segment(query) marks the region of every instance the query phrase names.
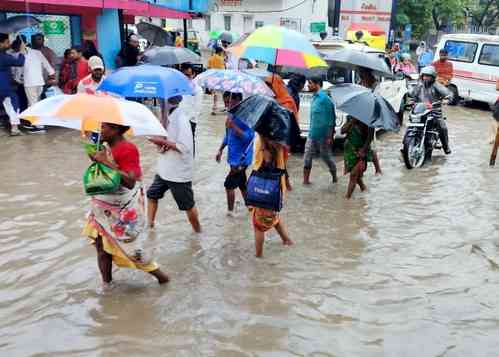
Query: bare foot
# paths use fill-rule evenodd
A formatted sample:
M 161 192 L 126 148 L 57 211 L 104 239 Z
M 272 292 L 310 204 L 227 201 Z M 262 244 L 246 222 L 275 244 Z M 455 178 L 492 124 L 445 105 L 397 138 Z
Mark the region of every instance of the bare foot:
M 292 191 L 293 189 L 293 188 L 289 180 L 286 180 L 286 187 L 287 191 Z
M 283 241 L 283 245 L 287 246 L 291 246 L 295 244 L 294 243 L 292 240 L 288 239 L 284 240 Z
M 311 182 L 309 181 L 303 181 L 303 185 L 307 186 L 311 185 Z
M 379 176 L 383 175 L 382 171 L 380 170 L 375 172 L 375 176 Z
M 154 276 L 158 281 L 158 282 L 160 285 L 168 283 L 170 279 L 169 278 L 167 274 L 163 272 L 159 269 L 156 270 L 149 273 Z

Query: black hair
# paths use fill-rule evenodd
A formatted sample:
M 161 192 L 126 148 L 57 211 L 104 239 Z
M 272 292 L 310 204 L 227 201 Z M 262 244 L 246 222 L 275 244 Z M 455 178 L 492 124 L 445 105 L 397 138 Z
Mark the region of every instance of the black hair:
M 180 65 L 180 69 L 182 72 L 187 70 L 189 69 L 193 69 L 193 67 L 191 63 L 185 62 L 187 63 L 183 63 Z
M 17 52 L 19 51 L 22 44 L 23 43 L 20 37 L 18 35 L 15 40 L 12 42 L 11 47 L 15 52 Z
M 444 48 L 443 48 L 438 52 L 441 54 L 449 55 L 448 54 L 448 50 Z
M 216 48 L 215 46 L 215 53 L 218 54 L 223 52 L 223 48 L 217 46 Z
M 320 77 L 315 76 L 310 78 L 310 81 L 317 84 L 321 87 L 322 87 L 323 83 L 323 79 Z
M 306 78 L 304 75 L 298 74 L 292 74 L 292 75 L 289 81 L 289 84 L 298 88 L 304 86 L 306 82 Z
M 129 126 L 119 125 L 121 124 L 110 123 L 106 123 L 107 125 L 116 130 L 117 130 L 120 135 L 122 135 L 126 133 L 130 128 Z
M 70 55 L 71 49 L 69 48 L 65 50 L 64 53 L 64 58 L 66 58 Z
M 43 33 L 35 33 L 37 34 L 33 34 L 31 37 L 31 41 L 33 42 L 35 38 L 36 39 L 38 37 L 40 37 L 44 39 L 45 37 Z
M 4 33 L 0 33 L 0 42 L 3 42 L 7 40 L 8 38 L 9 40 L 9 35 Z
M 223 94 L 223 97 L 224 99 L 230 97 L 236 100 L 241 101 L 242 101 L 243 97 L 242 93 L 234 93 L 229 91 L 225 91 Z
M 75 52 L 81 53 L 83 52 L 82 47 L 80 45 L 76 45 L 71 48 L 71 49 L 77 51 Z
M 359 30 L 356 33 L 355 31 L 355 36 L 359 41 L 363 36 L 364 35 L 363 31 Z

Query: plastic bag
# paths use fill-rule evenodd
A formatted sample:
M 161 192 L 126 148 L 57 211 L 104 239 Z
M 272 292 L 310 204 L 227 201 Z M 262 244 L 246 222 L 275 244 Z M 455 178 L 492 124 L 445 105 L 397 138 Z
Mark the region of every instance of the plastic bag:
M 120 173 L 101 163 L 93 162 L 87 169 L 84 174 L 83 179 L 84 188 L 86 194 L 92 196 L 92 195 L 107 194 L 116 192 L 119 188 L 121 181 L 121 177 Z

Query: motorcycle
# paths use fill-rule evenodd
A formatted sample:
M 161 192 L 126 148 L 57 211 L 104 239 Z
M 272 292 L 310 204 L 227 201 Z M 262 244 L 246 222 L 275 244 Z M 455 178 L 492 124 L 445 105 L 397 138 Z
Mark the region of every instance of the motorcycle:
M 438 118 L 436 117 L 435 108 L 442 105 L 442 102 L 437 102 L 433 103 L 416 103 L 410 113 L 406 132 L 403 139 L 403 145 L 402 152 L 405 165 L 409 169 L 422 167 L 426 160 L 430 160 L 434 149 L 441 149 L 439 134 L 436 128 Z

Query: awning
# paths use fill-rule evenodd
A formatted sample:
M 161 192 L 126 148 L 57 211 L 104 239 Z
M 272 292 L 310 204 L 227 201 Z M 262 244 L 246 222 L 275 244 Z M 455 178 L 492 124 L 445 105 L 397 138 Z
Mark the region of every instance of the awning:
M 78 7 L 83 7 L 101 9 L 122 9 L 124 14 L 125 15 L 168 18 L 179 19 L 187 19 L 192 17 L 189 13 L 171 9 L 161 6 L 151 4 L 147 2 L 135 0 L 9 0 L 9 2 L 16 3 L 24 3 L 26 7 L 26 11 L 30 11 L 30 5 L 52 5 Z

